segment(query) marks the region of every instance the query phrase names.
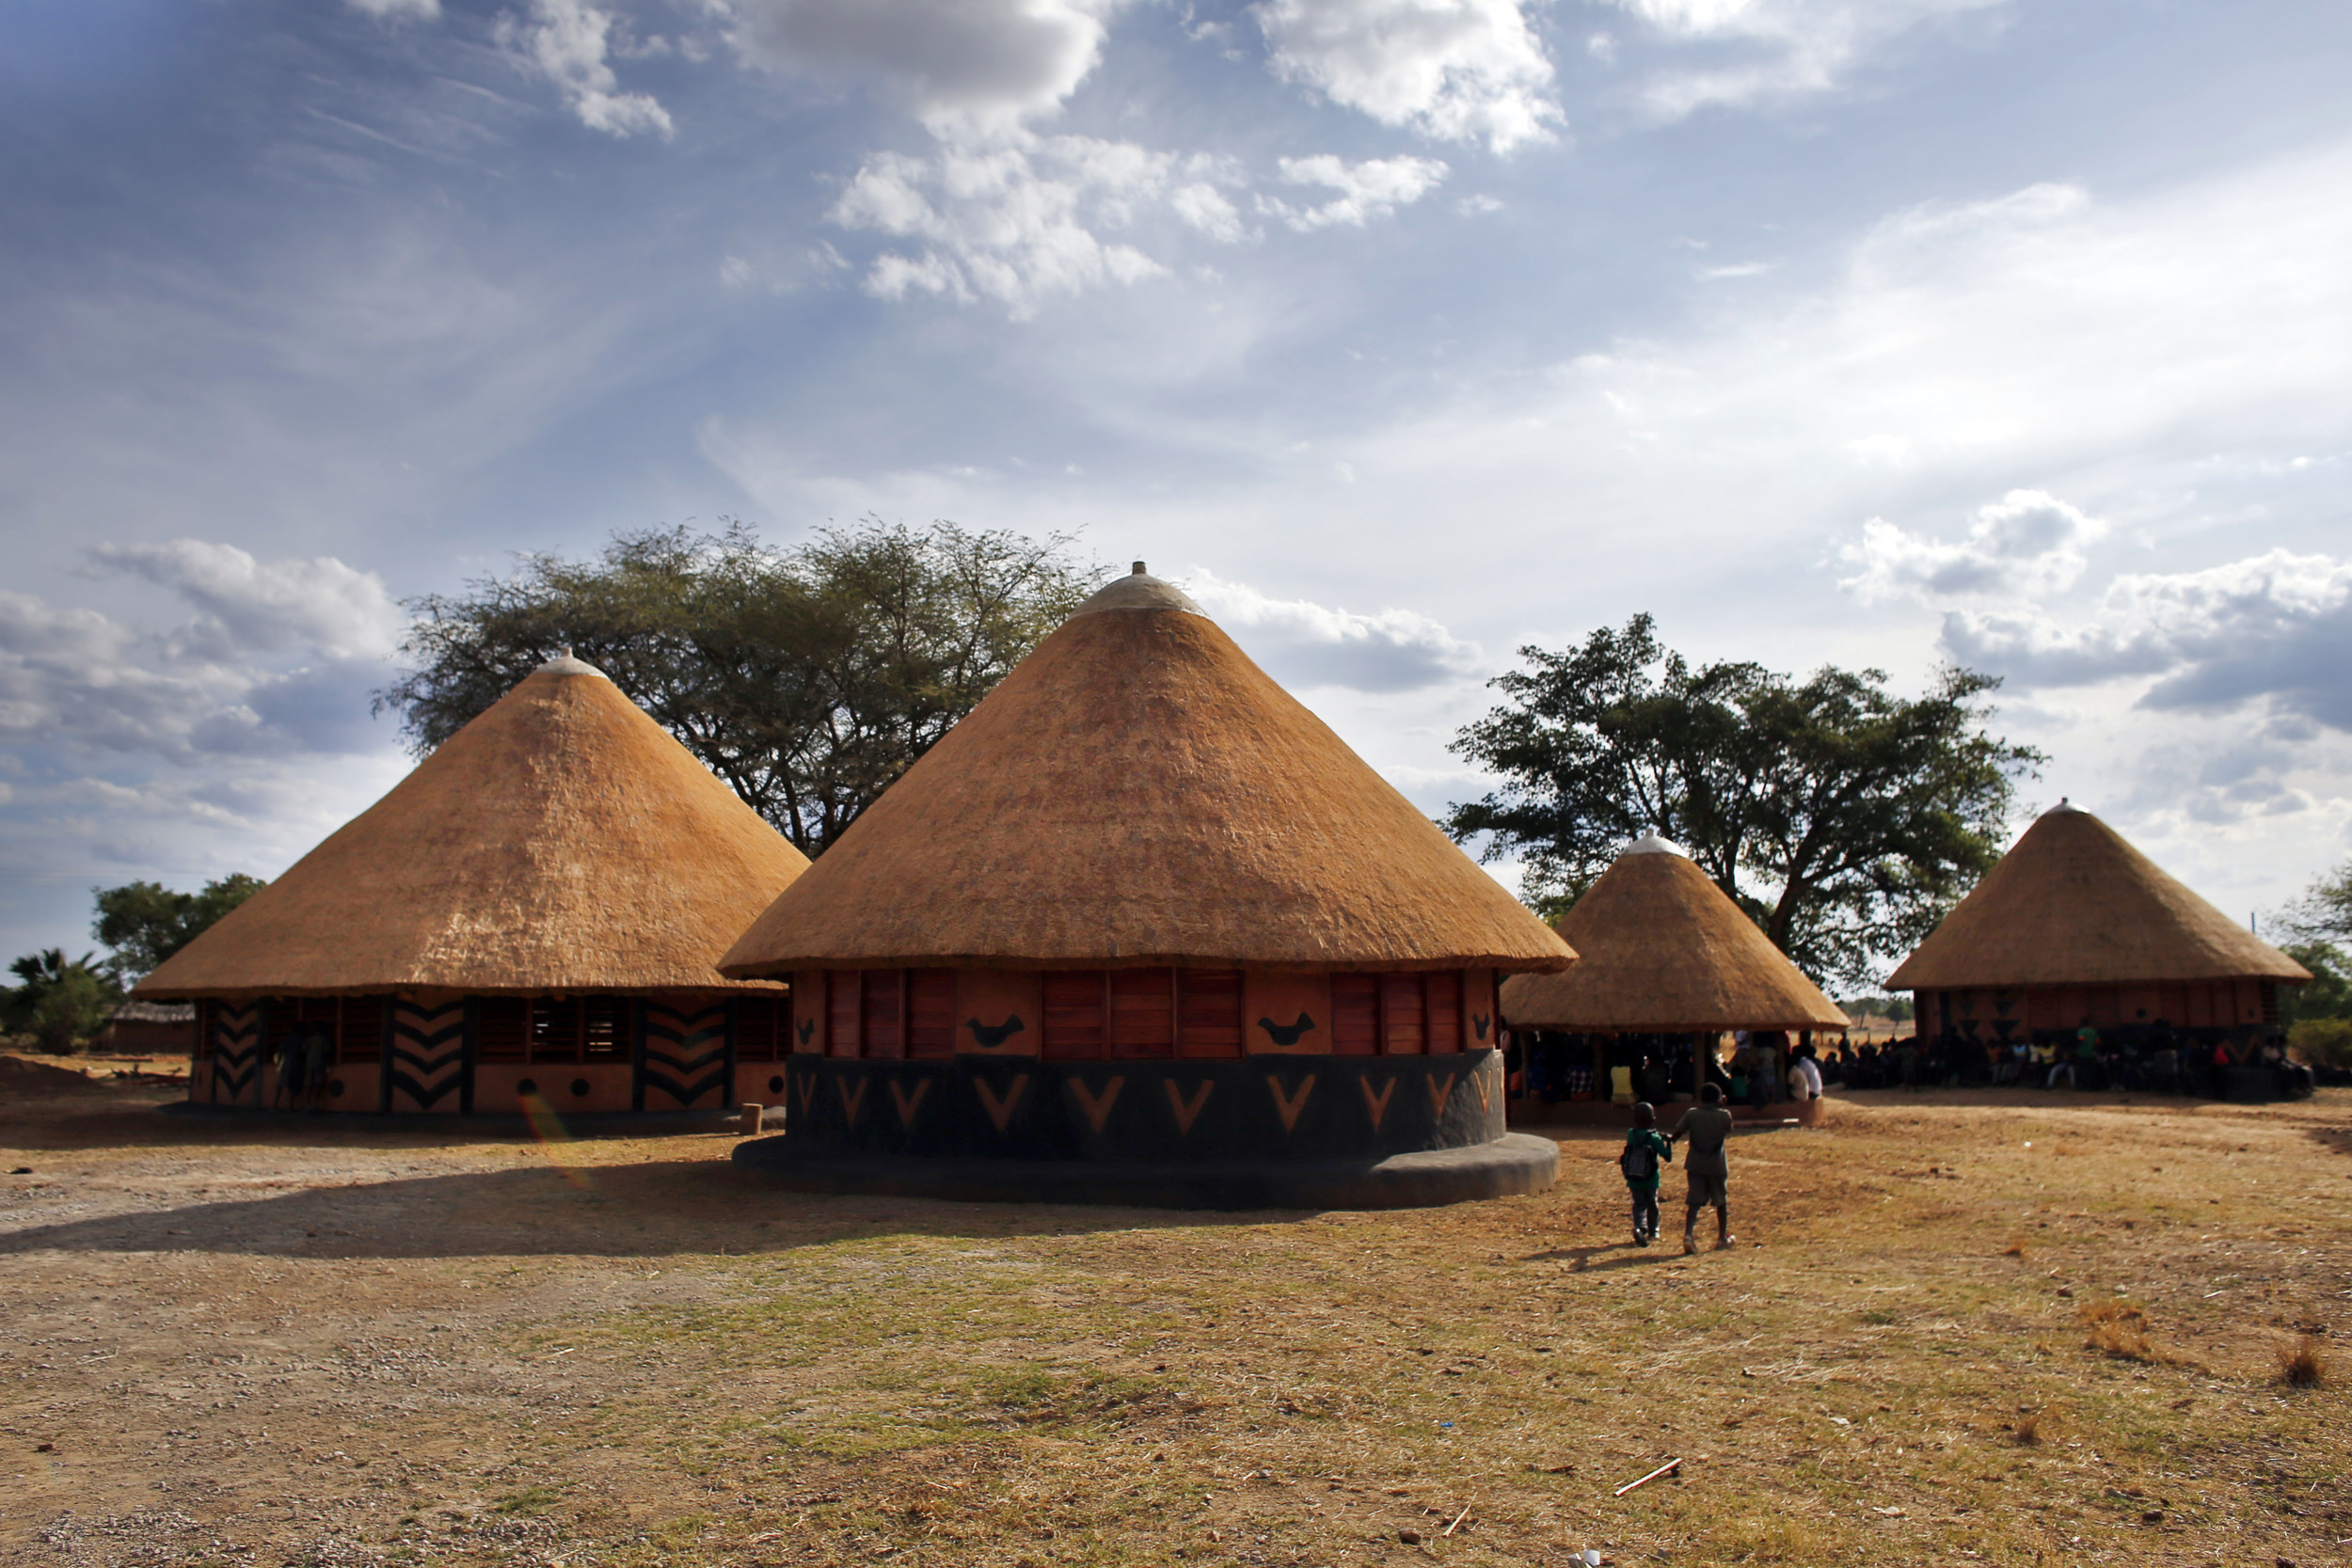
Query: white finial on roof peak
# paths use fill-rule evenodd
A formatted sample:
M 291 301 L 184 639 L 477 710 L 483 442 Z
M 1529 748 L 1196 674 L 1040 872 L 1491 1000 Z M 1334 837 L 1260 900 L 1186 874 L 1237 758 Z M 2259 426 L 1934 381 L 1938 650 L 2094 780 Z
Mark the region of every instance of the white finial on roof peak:
M 1125 610 L 1172 610 L 1205 615 L 1199 606 L 1174 585 L 1148 574 L 1145 562 L 1135 561 L 1128 576 L 1116 578 L 1091 595 L 1073 612 L 1073 618 L 1097 612 Z
M 1659 834 L 1653 832 L 1640 838 L 1627 847 L 1624 854 L 1670 854 L 1688 859 L 1687 851 L 1677 845 Z
M 533 673 L 574 675 L 586 675 L 610 679 L 602 670 L 575 657 L 572 646 L 565 643 L 558 655 L 543 662 Z

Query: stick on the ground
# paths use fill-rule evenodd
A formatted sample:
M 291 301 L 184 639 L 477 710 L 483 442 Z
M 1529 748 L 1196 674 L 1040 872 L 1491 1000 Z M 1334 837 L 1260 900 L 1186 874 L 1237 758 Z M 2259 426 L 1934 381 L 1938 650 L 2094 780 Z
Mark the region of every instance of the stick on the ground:
M 1647 1474 L 1616 1489 L 1612 1496 L 1620 1497 L 1650 1481 L 1677 1470 L 1682 1461 L 1679 1457 L 1670 1460 Z
M 1467 1516 L 1473 1505 L 1466 1505 L 1463 1509 L 1446 1528 L 1441 1533 L 1442 1536 L 1449 1537 L 1454 1534 L 1456 1528 Z

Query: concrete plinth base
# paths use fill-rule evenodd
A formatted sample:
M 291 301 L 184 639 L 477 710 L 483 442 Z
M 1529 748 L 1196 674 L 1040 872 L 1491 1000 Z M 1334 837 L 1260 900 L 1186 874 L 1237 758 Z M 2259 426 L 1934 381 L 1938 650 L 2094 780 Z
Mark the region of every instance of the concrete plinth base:
M 1517 1133 L 1470 1147 L 1395 1154 L 1381 1159 L 1284 1161 L 1279 1159 L 1142 1162 L 848 1155 L 796 1143 L 789 1134 L 739 1145 L 734 1162 L 793 1190 L 968 1200 L 1226 1210 L 1276 1209 L 1366 1210 L 1425 1207 L 1548 1190 L 1557 1176 L 1559 1146 L 1550 1139 Z

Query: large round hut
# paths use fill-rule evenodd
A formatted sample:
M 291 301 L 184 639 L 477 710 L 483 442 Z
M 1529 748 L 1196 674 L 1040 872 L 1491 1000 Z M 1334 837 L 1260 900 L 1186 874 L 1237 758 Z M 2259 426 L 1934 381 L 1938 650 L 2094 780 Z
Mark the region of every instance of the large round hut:
M 1565 969 L 1575 956 L 1297 702 L 1272 682 L 1184 594 L 1136 570 L 1095 594 L 880 800 L 744 933 L 720 965 L 728 975 L 791 979 L 794 1018 L 787 1134 L 739 1148 L 738 1157 L 803 1184 L 993 1196 L 1239 1206 L 1296 1202 L 1378 1205 L 1448 1200 L 1549 1184 L 1557 1147 L 1506 1134 L 1493 991 L 1498 973 Z
M 2063 801 L 2042 816 L 1890 977 L 1889 988 L 1915 991 L 1918 1034 L 1950 1051 L 2003 1050 L 2023 1042 L 2066 1045 L 2086 1022 L 2127 1047 L 2201 1044 L 2244 1055 L 2279 1020 L 2278 987 L 2308 982 L 2310 972 L 2241 927 L 2150 861 L 2092 814 Z
M 149 975 L 135 990 L 139 998 L 197 1003 L 193 1103 L 264 1110 L 297 1102 L 337 1111 L 403 1113 L 511 1112 L 536 1101 L 564 1113 L 700 1111 L 783 1098 L 779 1060 L 790 1004 L 781 985 L 727 981 L 713 966 L 732 938 L 810 863 L 593 666 L 566 655 L 544 664 L 434 752 L 387 795 Z M 323 1071 L 296 1096 L 277 1069 L 291 1045 L 298 1061 L 324 1053 Z
M 1555 929 L 1581 956 L 1565 973 L 1515 975 L 1501 988 L 1501 1011 L 1547 1100 L 1596 1103 L 1693 1094 L 1726 1032 L 1744 1031 L 1758 1042 L 1756 1069 L 1780 1082 L 1788 1035 L 1846 1029 L 1849 1020 L 1677 847 L 1654 833 L 1629 846 L 1558 922 Z

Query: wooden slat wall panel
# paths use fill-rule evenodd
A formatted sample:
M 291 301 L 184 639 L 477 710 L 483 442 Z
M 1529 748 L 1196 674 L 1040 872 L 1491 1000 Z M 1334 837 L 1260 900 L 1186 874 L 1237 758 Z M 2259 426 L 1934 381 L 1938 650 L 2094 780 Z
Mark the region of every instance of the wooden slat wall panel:
M 1095 1059 L 1104 1055 L 1104 1017 L 1107 988 L 1105 971 L 1046 973 L 1042 980 L 1044 1016 L 1041 1054 L 1047 1058 Z
M 837 1057 L 856 1057 L 862 1054 L 860 1027 L 861 1006 L 860 974 L 852 970 L 827 973 L 827 1054 Z
M 476 1062 L 516 1063 L 532 1060 L 570 1060 L 569 1042 L 551 1050 L 533 1039 L 535 1021 L 531 998 L 500 996 L 480 998 L 476 1007 Z
M 876 970 L 864 972 L 862 999 L 863 1055 L 871 1058 L 899 1058 L 905 1055 L 904 1017 L 904 970 Z
M 1430 1053 L 1459 1053 L 1463 1048 L 1463 1031 L 1461 1014 L 1462 977 L 1459 972 L 1432 972 L 1423 976 L 1426 1022 L 1426 1045 Z
M 925 1059 L 951 1058 L 956 1053 L 955 974 L 950 969 L 910 970 L 907 978 L 907 1049 L 909 1056 Z
M 1383 1053 L 1389 1054 L 1420 1054 L 1426 1051 L 1425 1014 L 1421 978 L 1418 974 L 1385 974 L 1379 976 Z
M 1178 1053 L 1184 1058 L 1239 1057 L 1244 1053 L 1243 980 L 1240 971 L 1186 970 L 1177 971 L 1179 1035 Z
M 1344 973 L 1331 975 L 1331 1027 L 1334 1053 L 1344 1055 L 1372 1055 L 1379 1053 L 1379 975 L 1369 974 Z
M 1109 975 L 1110 1032 L 1110 1056 L 1141 1060 L 1168 1058 L 1174 1055 L 1175 1031 L 1173 972 L 1168 969 L 1115 970 Z

